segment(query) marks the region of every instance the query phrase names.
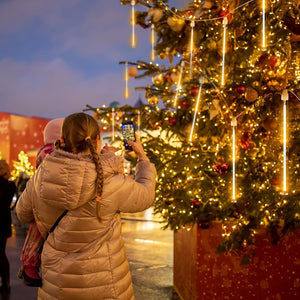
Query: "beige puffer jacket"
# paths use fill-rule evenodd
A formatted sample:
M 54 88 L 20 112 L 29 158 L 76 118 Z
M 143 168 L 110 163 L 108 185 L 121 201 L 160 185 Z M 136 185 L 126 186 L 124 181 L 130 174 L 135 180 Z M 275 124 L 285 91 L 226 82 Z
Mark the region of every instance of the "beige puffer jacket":
M 95 183 L 96 175 L 95 166 L 90 157 L 86 155 L 77 155 L 59 150 L 55 150 L 52 156 L 48 155 L 42 163 L 36 173 L 27 184 L 26 188 L 19 200 L 16 208 L 19 219 L 23 222 L 31 222 L 34 218 L 42 235 L 45 236 L 60 214 L 66 209 L 71 210 L 63 218 L 44 244 L 41 269 L 43 285 L 38 292 L 38 299 L 88 300 L 103 299 L 134 299 L 131 277 L 121 232 L 120 212 L 137 212 L 142 211 L 150 207 L 154 199 L 156 170 L 151 162 L 142 161 L 137 164 L 135 180 L 119 173 L 123 166 L 123 159 L 109 152 L 100 156 L 104 172 L 104 185 L 100 208 L 98 212 L 95 197 Z M 100 211 L 101 221 L 97 218 Z

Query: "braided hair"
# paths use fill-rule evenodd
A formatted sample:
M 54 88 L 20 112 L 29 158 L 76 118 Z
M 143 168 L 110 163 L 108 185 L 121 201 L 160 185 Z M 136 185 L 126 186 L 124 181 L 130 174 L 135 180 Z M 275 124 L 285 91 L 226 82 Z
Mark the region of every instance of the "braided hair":
M 87 114 L 83 113 L 74 113 L 65 118 L 62 127 L 61 139 L 57 140 L 55 144 L 56 148 L 61 149 L 68 152 L 77 153 L 90 151 L 93 161 L 95 165 L 97 174 L 96 183 L 96 191 L 97 195 L 96 200 L 99 201 L 102 194 L 103 186 L 103 172 L 102 165 L 100 161 L 99 156 L 97 152 L 96 147 L 97 136 L 100 137 L 100 129 L 98 124 L 96 120 L 91 116 Z

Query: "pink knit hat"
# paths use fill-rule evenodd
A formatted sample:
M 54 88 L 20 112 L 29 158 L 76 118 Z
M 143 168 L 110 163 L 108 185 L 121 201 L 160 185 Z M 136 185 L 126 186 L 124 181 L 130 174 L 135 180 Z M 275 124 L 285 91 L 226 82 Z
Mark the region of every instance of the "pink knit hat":
M 60 138 L 61 134 L 61 130 L 64 119 L 65 118 L 57 118 L 59 119 L 54 119 L 48 122 L 44 129 L 44 144 L 48 144 L 53 143 L 58 139 Z

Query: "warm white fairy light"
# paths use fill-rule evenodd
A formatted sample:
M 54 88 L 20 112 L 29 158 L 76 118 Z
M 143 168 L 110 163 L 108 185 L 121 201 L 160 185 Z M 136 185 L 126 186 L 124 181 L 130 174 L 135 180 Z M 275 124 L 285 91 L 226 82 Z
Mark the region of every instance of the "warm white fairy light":
M 140 138 L 141 134 L 140 132 L 141 120 L 140 111 L 138 111 L 138 125 L 137 123 L 138 127 L 138 135 Z
M 266 47 L 265 34 L 265 16 L 266 12 L 265 11 L 265 0 L 262 0 L 262 47 L 264 48 Z
M 191 142 L 192 140 L 194 129 L 195 124 L 197 115 L 198 113 L 198 108 L 200 100 L 201 93 L 202 89 L 202 85 L 204 84 L 204 77 L 201 76 L 199 80 L 200 85 L 199 88 L 197 98 L 194 114 L 192 125 L 192 128 L 191 129 L 189 141 Z
M 181 84 L 182 78 L 183 68 L 185 63 L 183 60 L 181 63 L 179 76 L 177 84 L 176 92 L 174 102 L 174 107 L 177 108 L 177 102 L 179 90 L 181 90 Z
M 112 111 L 112 141 L 116 140 L 115 139 L 115 110 L 113 106 Z
M 192 74 L 192 69 L 193 63 L 192 65 L 193 53 L 194 37 L 194 32 L 195 22 L 196 21 L 192 20 L 190 25 L 191 29 L 190 46 L 190 72 L 189 74 L 191 78 Z
M 128 64 L 126 61 L 125 66 L 125 71 L 124 75 L 125 85 L 124 98 L 127 98 L 125 99 L 129 98 L 129 88 L 128 83 L 129 79 L 128 68 Z
M 132 30 L 131 35 L 131 47 L 134 48 L 136 47 L 136 43 L 135 28 L 135 1 L 133 0 L 131 2 L 131 26 Z
M 228 20 L 226 16 L 223 19 L 223 40 L 222 63 L 222 73 L 221 86 L 224 86 L 225 84 L 225 63 L 226 45 L 226 35 Z
M 237 125 L 237 119 L 235 118 L 233 118 L 231 122 L 232 130 L 232 201 L 235 202 L 236 196 L 236 176 L 235 161 L 236 157 L 235 156 L 235 147 L 236 149 L 235 140 L 236 140 L 235 133 L 235 128 Z
M 287 89 L 284 89 L 281 96 L 281 100 L 283 101 L 283 192 L 286 193 L 287 191 L 287 158 L 286 154 L 287 144 L 287 108 L 286 108 L 289 97 Z
M 151 27 L 151 39 L 150 37 L 151 41 L 151 54 L 150 58 L 153 62 L 155 59 L 155 52 L 154 48 L 155 42 L 155 35 L 154 24 L 152 24 Z

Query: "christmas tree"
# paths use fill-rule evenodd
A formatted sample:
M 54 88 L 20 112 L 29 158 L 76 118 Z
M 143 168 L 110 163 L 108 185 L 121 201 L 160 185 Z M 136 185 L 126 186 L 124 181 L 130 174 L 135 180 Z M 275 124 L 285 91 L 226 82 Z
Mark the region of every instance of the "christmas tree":
M 30 177 L 32 177 L 34 174 L 34 169 L 30 162 L 29 163 L 28 155 L 23 151 L 21 151 L 18 155 L 18 159 L 14 161 L 13 162 L 13 168 L 11 172 L 11 176 L 12 180 L 16 180 L 20 175 L 21 173 L 25 173 Z
M 94 110 L 95 116 L 108 127 L 117 126 L 117 119 L 131 118 L 143 133 L 143 142 L 149 158 L 156 166 L 158 172 L 155 205 L 155 212 L 163 217 L 166 227 L 176 230 L 196 225 L 206 229 L 214 220 L 231 224 L 231 229 L 224 232 L 224 239 L 218 250 L 223 251 L 242 248 L 254 242 L 256 230 L 263 227 L 276 244 L 283 234 L 300 226 L 300 209 L 299 205 L 300 189 L 299 167 L 300 161 L 299 101 L 300 91 L 300 25 L 299 0 L 234 0 L 222 1 L 216 0 L 194 1 L 182 10 L 171 6 L 171 1 L 130 1 L 122 0 L 122 4 L 131 6 L 133 13 L 131 20 L 132 26 L 143 26 L 156 41 L 153 47 L 152 57 L 162 61 L 160 65 L 153 61 L 119 62 L 126 65 L 126 80 L 131 76 L 137 79 L 150 75 L 149 86 L 136 88 L 144 91 L 149 104 L 138 109 L 130 106 L 115 108 L 113 126 L 111 108 L 93 108 L 88 105 L 88 110 Z

